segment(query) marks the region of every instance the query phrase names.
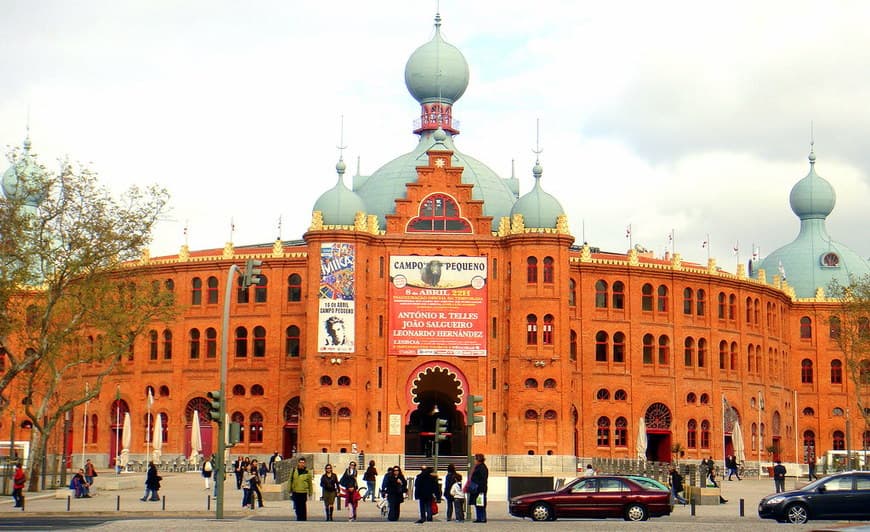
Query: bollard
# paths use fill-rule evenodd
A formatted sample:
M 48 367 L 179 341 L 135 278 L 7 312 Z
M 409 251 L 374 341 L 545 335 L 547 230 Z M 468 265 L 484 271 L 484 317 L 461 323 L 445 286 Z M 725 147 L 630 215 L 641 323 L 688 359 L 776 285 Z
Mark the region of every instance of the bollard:
M 67 501 L 67 510 L 69 513 L 70 509 L 71 498 L 68 494 Z
M 116 511 L 120 511 L 120 495 L 117 495 L 116 498 Z
M 26 501 L 24 494 L 22 492 L 21 499 L 21 511 L 23 512 L 25 511 L 25 507 Z
M 742 497 L 739 501 L 739 516 L 741 517 L 745 517 L 744 506 L 745 501 Z
M 210 511 L 211 509 L 210 502 L 211 504 L 211 496 L 207 496 L 207 511 Z
M 161 500 L 162 500 L 162 510 L 165 511 L 166 507 L 166 496 L 164 495 Z
M 692 498 L 691 503 L 690 514 L 693 518 L 696 514 L 696 502 L 694 498 Z

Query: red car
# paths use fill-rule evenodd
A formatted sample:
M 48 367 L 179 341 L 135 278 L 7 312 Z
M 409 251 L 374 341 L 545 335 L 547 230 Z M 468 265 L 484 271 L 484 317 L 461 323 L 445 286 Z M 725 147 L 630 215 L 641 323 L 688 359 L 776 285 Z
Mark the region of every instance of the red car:
M 615 476 L 578 477 L 559 490 L 527 494 L 510 498 L 509 513 L 514 516 L 524 518 L 528 517 L 536 521 L 550 521 L 559 518 L 595 518 L 620 517 L 630 521 L 642 521 L 652 517 L 669 515 L 673 507 L 669 492 L 646 487 L 628 478 Z

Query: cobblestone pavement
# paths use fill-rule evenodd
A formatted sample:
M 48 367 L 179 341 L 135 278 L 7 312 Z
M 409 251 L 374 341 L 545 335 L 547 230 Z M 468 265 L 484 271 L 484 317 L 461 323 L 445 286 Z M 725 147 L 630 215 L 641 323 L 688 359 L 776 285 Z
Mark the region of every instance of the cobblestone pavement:
M 308 507 L 310 522 L 296 523 L 290 501 L 265 501 L 266 508 L 253 511 L 241 509 L 241 491 L 236 490 L 233 480 L 227 482 L 223 521 L 215 519 L 214 501 L 209 498 L 211 492 L 204 489 L 203 480 L 198 473 L 164 473 L 163 489 L 159 493 L 164 499 L 159 502 L 141 502 L 142 488 L 113 491 L 99 491 L 95 497 L 87 499 L 55 499 L 54 493 L 28 494 L 25 512 L 12 508 L 11 497 L 4 498 L 0 504 L 0 527 L 18 527 L 27 517 L 66 516 L 86 516 L 113 520 L 89 529 L 110 531 L 147 530 L 184 530 L 189 531 L 248 528 L 258 530 L 273 530 L 286 529 L 288 525 L 325 529 L 339 523 L 362 530 L 406 529 L 417 527 L 429 529 L 485 528 L 500 531 L 536 529 L 547 530 L 624 530 L 637 527 L 643 530 L 728 530 L 733 532 L 784 529 L 791 531 L 817 530 L 835 525 L 831 522 L 817 522 L 802 526 L 782 525 L 756 517 L 758 499 L 772 491 L 772 481 L 768 479 L 723 482 L 723 495 L 729 502 L 719 506 L 696 506 L 696 515 L 692 517 L 690 507 L 676 506 L 672 515 L 642 523 L 629 523 L 619 520 L 560 520 L 541 524 L 508 516 L 506 500 L 493 496 L 490 502 L 488 524 L 444 522 L 443 512 L 436 517 L 437 521 L 420 525 L 412 524 L 417 518 L 417 501 L 409 501 L 402 505 L 402 516 L 398 523 L 385 522 L 374 503 L 361 502 L 358 521 L 349 524 L 344 509 L 335 513 L 336 522 L 324 522 L 321 503 L 317 500 L 310 501 Z M 144 485 L 144 474 L 126 474 L 141 480 L 140 485 Z M 744 517 L 740 516 L 740 499 L 743 499 Z M 796 481 L 790 480 L 788 487 L 800 484 Z M 107 475 L 101 475 L 96 482 L 104 481 Z

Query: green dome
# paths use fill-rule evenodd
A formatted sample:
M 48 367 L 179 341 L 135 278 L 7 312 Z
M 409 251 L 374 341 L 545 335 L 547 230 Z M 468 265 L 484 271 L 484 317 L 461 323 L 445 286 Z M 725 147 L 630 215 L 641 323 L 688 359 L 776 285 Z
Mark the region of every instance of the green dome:
M 440 101 L 451 104 L 460 98 L 467 88 L 469 80 L 469 69 L 468 64 L 463 55 L 456 47 L 443 40 L 440 33 L 440 15 L 436 15 L 435 34 L 431 40 L 414 51 L 406 63 L 405 72 L 405 83 L 410 93 L 418 102 L 423 103 L 434 101 Z
M 536 181 L 532 190 L 518 199 L 511 210 L 511 217 L 516 214 L 522 214 L 525 227 L 534 228 L 555 228 L 558 216 L 566 214 L 560 203 L 555 197 L 544 191 L 541 185 L 542 167 L 537 161 L 532 171 Z
M 860 277 L 870 273 L 870 263 L 846 246 L 833 240 L 827 232 L 825 224 L 826 217 L 833 209 L 835 202 L 835 191 L 829 183 L 814 172 L 815 155 L 810 153 L 811 168 L 809 174 L 798 182 L 791 191 L 790 198 L 792 209 L 801 220 L 799 234 L 794 241 L 776 250 L 762 261 L 760 267 L 766 271 L 769 278 L 779 273 L 794 288 L 796 297 L 807 298 L 814 297 L 818 288 L 826 290 L 831 281 L 836 279 L 842 284 L 848 284 L 850 276 Z
M 36 161 L 34 156 L 30 152 L 31 143 L 28 135 L 23 144 L 23 151 L 19 160 L 10 166 L 4 173 L 0 185 L 6 198 L 23 201 L 26 206 L 34 208 L 39 206 L 45 195 L 40 191 L 30 190 L 28 196 L 22 198 L 17 196 L 27 193 L 27 186 L 38 182 L 43 178 L 44 170 Z
M 395 213 L 395 200 L 407 197 L 405 184 L 418 181 L 416 167 L 428 165 L 428 158 L 426 152 L 435 144 L 434 131 L 426 131 L 421 133 L 420 139 L 415 149 L 389 162 L 368 177 L 358 176 L 354 189 L 363 200 L 367 208 L 367 213 L 378 215 L 380 226 L 385 227 L 385 215 Z M 452 135 L 447 134 L 438 149 L 453 150 L 452 165 L 463 168 L 461 182 L 473 185 L 472 198 L 484 201 L 484 215 L 493 217 L 492 226 L 493 230 L 497 230 L 500 218 L 509 215 L 516 198 L 507 181 L 499 176 L 482 162 L 460 152 L 455 148 Z
M 366 206 L 364 200 L 344 184 L 343 177 L 346 166 L 342 159 L 336 165 L 339 177 L 335 186 L 322 194 L 315 203 L 313 210 L 322 212 L 323 225 L 353 225 L 357 212 L 366 212 Z

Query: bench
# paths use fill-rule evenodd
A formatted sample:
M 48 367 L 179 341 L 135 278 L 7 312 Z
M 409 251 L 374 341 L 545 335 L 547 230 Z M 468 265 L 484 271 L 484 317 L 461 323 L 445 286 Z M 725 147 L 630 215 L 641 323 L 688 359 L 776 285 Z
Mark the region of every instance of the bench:
M 280 501 L 285 500 L 284 493 L 284 489 L 282 484 L 260 484 L 260 490 L 263 496 L 264 501 Z
M 706 487 L 687 486 L 687 490 L 684 497 L 689 501 L 697 505 L 719 505 L 721 493 L 720 488 Z

